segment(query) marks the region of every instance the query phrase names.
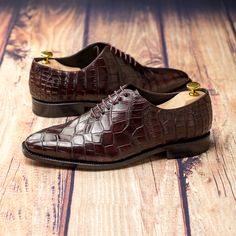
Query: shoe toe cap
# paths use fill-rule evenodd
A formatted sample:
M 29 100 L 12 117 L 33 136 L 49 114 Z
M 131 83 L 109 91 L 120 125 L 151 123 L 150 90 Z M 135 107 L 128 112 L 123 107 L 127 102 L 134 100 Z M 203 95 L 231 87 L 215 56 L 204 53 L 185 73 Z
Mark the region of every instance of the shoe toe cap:
M 27 150 L 34 154 L 38 154 L 44 156 L 56 158 L 70 158 L 70 154 L 71 144 L 69 141 L 63 140 L 59 140 L 59 138 L 57 134 L 49 133 L 44 131 L 42 132 L 38 132 L 31 135 L 25 140 L 25 146 Z
M 39 132 L 37 133 L 35 133 L 29 136 L 25 141 L 25 145 L 28 150 L 32 152 L 36 152 L 37 153 L 42 151 L 43 149 L 43 133 Z

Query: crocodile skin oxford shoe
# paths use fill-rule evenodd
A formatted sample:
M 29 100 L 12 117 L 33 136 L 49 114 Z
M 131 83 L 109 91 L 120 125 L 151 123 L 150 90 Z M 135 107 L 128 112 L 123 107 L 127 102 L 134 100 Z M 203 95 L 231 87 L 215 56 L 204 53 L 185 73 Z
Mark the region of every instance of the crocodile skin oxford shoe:
M 33 112 L 38 115 L 46 117 L 58 117 L 83 114 L 85 110 L 94 106 L 109 94 L 116 90 L 121 86 L 125 84 L 131 84 L 141 89 L 158 93 L 176 91 L 181 90 L 190 80 L 187 74 L 180 70 L 165 68 L 153 68 L 144 66 L 137 62 L 134 58 L 110 45 L 105 43 L 96 43 L 91 45 L 74 55 L 63 58 L 53 58 L 52 52 L 42 52 L 42 58 L 35 58 L 32 63 L 30 74 L 29 85 L 33 103 Z
M 50 127 L 33 134 L 27 138 L 23 144 L 23 152 L 26 157 L 36 160 L 58 164 L 76 166 L 83 169 L 98 170 L 110 169 L 123 167 L 144 159 L 158 153 L 165 152 L 168 158 L 176 158 L 197 155 L 209 149 L 209 133 L 212 122 L 212 110 L 210 98 L 207 90 L 203 89 L 193 93 L 188 91 L 177 92 L 161 94 L 148 93 L 131 85 L 122 87 L 86 113 L 64 124 Z

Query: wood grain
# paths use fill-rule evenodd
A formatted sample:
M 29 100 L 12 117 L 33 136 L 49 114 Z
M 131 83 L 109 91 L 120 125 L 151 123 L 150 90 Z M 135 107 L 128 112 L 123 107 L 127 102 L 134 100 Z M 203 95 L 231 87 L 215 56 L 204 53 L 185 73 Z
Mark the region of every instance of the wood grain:
M 214 115 L 215 113 L 211 137 L 213 143 L 211 149 L 206 153 L 198 157 L 192 158 L 193 162 L 191 164 L 191 158 L 180 162 L 180 166 L 183 166 L 185 177 L 191 229 L 192 235 L 235 235 L 236 231 L 234 224 L 236 211 L 235 198 L 235 151 L 235 139 L 234 137 L 236 129 L 235 122 L 235 89 L 234 91 L 236 70 L 234 50 L 235 50 L 235 38 L 229 21 L 220 3 L 213 2 L 197 1 L 192 5 L 187 1 L 183 2 L 177 1 L 163 1 L 163 14 L 164 30 L 169 66 L 182 67 L 196 80 L 201 82 L 202 86 L 209 88 L 211 90 Z M 206 14 L 206 10 L 211 8 L 211 4 L 214 4 L 214 8 Z M 195 165 L 190 172 L 189 169 L 191 165 Z M 173 30 L 176 34 L 172 34 Z
M 12 28 L 13 27 L 17 17 L 20 9 L 18 6 L 14 7 L 7 3 L 4 3 L 4 1 L 0 1 L 0 23 L 1 21 L 0 33 L 1 37 L 0 38 L 0 65 L 2 60 L 2 59 L 5 49 L 7 42 L 11 32 Z
M 129 168 L 113 171 L 100 172 L 96 173 L 90 172 L 75 172 L 74 187 L 72 201 L 71 214 L 69 224 L 69 235 L 159 235 L 163 234 L 170 235 L 183 235 L 185 230 L 183 219 L 181 203 L 179 196 L 179 192 L 175 161 L 158 160 L 144 164 Z M 141 62 L 148 65 L 157 66 L 163 65 L 162 40 L 159 25 L 156 21 L 156 16 L 152 13 L 151 9 L 156 7 L 154 3 L 150 1 L 145 7 L 137 2 L 130 2 L 120 1 L 118 3 L 103 1 L 92 1 L 89 10 L 90 15 L 87 34 L 87 42 L 90 43 L 98 41 L 103 41 L 108 42 L 129 53 Z
M 66 119 L 43 119 L 32 114 L 31 105 L 31 100 L 28 89 L 28 75 L 32 57 L 37 56 L 42 49 L 46 49 L 53 50 L 56 54 L 61 55 L 70 54 L 82 46 L 84 14 L 83 5 L 79 6 L 72 1 L 69 7 L 64 4 L 46 4 L 46 1 L 39 4 L 35 1 L 31 1 L 26 8 L 21 11 L 19 18 L 14 27 L 7 46 L 5 56 L 0 70 L 1 83 L 0 92 L 1 106 L 0 113 L 1 125 L 0 136 L 2 141 L 0 145 L 0 151 L 1 155 L 0 164 L 1 168 L 0 183 L 0 226 L 0 235 L 54 235 L 64 231 L 67 214 L 68 204 L 69 199 L 68 194 L 70 186 L 72 171 L 40 165 L 26 159 L 21 152 L 21 142 L 31 133 L 53 124 L 61 123 Z M 73 37 L 70 35 L 73 31 Z
M 206 1 L 202 0 L 197 1 L 175 0 L 120 1 L 96 0 L 82 1 L 71 0 L 67 2 L 42 0 L 39 4 L 36 0 L 24 1 L 0 1 L 0 128 L 0 235 L 81 235 L 85 236 L 106 235 L 169 235 L 236 235 L 235 219 L 236 211 L 235 138 L 236 128 L 235 77 L 236 73 L 235 46 L 235 4 L 233 0 Z M 152 156 L 147 160 L 131 167 L 118 170 L 94 172 L 60 168 L 37 163 L 26 159 L 21 152 L 21 142 L 31 133 L 51 125 L 63 122 L 67 119 L 47 119 L 33 115 L 31 109 L 31 99 L 28 88 L 28 74 L 33 56 L 38 56 L 42 49 L 52 50 L 56 56 L 65 56 L 75 52 L 88 44 L 97 41 L 108 42 L 130 54 L 143 64 L 154 66 L 165 66 L 176 67 L 186 71 L 194 79 L 210 90 L 215 115 L 211 134 L 212 146 L 208 152 L 199 156 L 177 160 L 167 160 L 161 156 Z
M 232 31 L 233 32 L 235 37 L 236 37 L 236 2 L 233 0 L 223 0 L 223 7 L 225 15 L 226 16 L 229 23 L 231 27 Z

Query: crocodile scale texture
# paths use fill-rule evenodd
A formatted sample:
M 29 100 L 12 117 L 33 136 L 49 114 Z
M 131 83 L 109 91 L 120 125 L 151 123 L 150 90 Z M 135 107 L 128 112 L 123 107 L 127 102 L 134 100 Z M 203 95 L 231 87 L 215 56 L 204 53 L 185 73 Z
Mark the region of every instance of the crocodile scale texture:
M 138 90 L 129 88 L 124 86 L 86 113 L 64 124 L 47 128 L 28 137 L 26 141 L 26 147 L 32 152 L 53 157 L 71 160 L 78 160 L 98 162 L 110 162 L 120 160 L 148 149 L 161 145 L 169 144 L 194 138 L 199 137 L 209 132 L 212 122 L 212 109 L 209 94 L 205 90 L 205 95 L 193 103 L 176 109 L 162 109 L 157 107 L 141 96 Z
M 186 84 L 190 80 L 187 74 L 179 70 L 168 68 L 152 68 L 143 66 L 137 62 L 130 56 L 108 44 L 105 44 L 104 48 L 92 62 L 88 66 L 83 68 L 79 71 L 65 71 L 54 69 L 40 63 L 39 62 L 40 58 L 33 60 L 30 72 L 29 86 L 32 97 L 38 100 L 46 102 L 59 102 L 82 101 L 93 101 L 98 102 L 103 98 L 110 94 L 124 84 L 132 84 L 138 88 L 156 92 L 168 92 L 173 91 Z M 88 47 L 95 47 L 96 44 Z

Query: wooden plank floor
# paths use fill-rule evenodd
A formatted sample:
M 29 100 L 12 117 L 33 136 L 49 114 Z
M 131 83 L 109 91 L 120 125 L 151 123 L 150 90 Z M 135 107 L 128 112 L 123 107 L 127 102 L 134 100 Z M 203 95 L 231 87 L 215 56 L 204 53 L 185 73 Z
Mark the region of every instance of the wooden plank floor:
M 234 0 L 200 0 L 196 1 L 178 0 L 116 1 L 100 0 L 61 1 L 12 0 L 8 1 L 0 0 L 0 167 L 0 235 L 73 235 L 90 236 L 103 235 L 111 236 L 124 235 L 185 235 L 236 236 L 236 88 L 236 29 L 236 4 Z M 70 55 L 88 44 L 97 41 L 106 41 L 127 52 L 146 65 L 176 67 L 184 70 L 194 79 L 210 90 L 214 113 L 213 127 L 211 134 L 212 145 L 209 151 L 199 156 L 177 160 L 167 160 L 154 155 L 146 161 L 135 166 L 119 170 L 97 172 L 58 168 L 37 163 L 25 159 L 21 151 L 21 143 L 29 134 L 45 127 L 63 122 L 68 118 L 48 119 L 35 116 L 31 110 L 31 100 L 28 87 L 28 75 L 32 58 L 39 55 L 41 49 L 51 49 L 57 56 Z

